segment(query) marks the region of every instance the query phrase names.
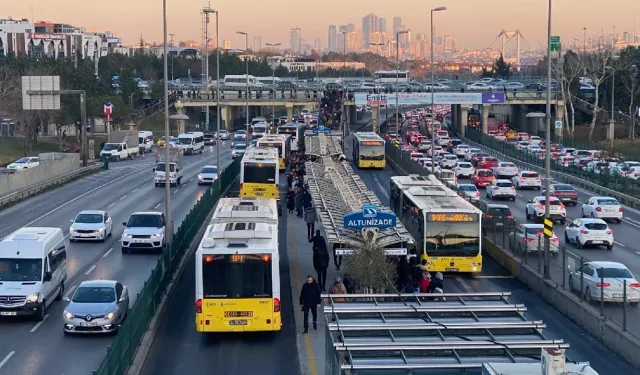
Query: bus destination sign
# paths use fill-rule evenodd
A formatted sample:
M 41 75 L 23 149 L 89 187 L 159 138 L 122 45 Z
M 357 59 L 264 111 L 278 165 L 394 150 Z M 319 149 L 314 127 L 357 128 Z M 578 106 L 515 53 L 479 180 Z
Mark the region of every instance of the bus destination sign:
M 454 212 L 450 213 L 431 213 L 427 216 L 427 220 L 433 222 L 474 222 L 478 220 L 478 215 L 473 213 L 467 213 Z
M 364 146 L 380 146 L 384 145 L 383 141 L 361 141 L 361 145 Z

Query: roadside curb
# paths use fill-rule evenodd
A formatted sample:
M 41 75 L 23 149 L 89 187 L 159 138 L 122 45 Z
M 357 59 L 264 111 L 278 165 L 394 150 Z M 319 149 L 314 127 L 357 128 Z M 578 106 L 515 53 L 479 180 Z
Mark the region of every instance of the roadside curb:
M 160 322 L 164 316 L 167 310 L 168 302 L 184 271 L 190 257 L 197 249 L 215 210 L 215 204 L 206 218 L 204 223 L 192 241 L 187 252 L 186 252 L 170 282 L 154 315 L 145 333 L 137 350 L 131 365 L 126 372 L 127 375 L 139 375 L 144 366 L 149 353 L 157 335 Z M 230 184 L 228 188 L 223 191 L 219 198 L 224 198 L 239 177 Z

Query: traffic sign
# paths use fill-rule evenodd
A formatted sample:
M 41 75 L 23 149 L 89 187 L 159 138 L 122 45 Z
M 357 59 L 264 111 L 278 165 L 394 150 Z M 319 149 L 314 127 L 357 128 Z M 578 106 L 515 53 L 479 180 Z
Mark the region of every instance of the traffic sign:
M 312 131 L 314 134 L 323 133 L 331 133 L 331 128 L 323 126 L 324 125 L 318 125 L 320 126 L 316 126 Z
M 551 51 L 560 51 L 561 44 L 560 40 L 560 36 L 551 36 L 550 39 L 550 43 Z
M 557 129 L 561 129 L 562 127 L 562 122 L 561 120 L 557 120 L 556 122 L 555 120 L 555 128 Z
M 545 218 L 544 221 L 544 225 L 543 230 L 545 237 L 552 238 L 553 236 L 553 221 L 547 218 Z
M 372 228 L 385 229 L 395 227 L 397 223 L 397 219 L 394 213 L 386 211 L 381 211 L 374 205 L 364 205 L 361 211 L 353 212 L 344 216 L 343 221 L 343 225 L 345 229 L 356 230 L 361 230 L 365 228 Z
M 365 205 L 362 207 L 362 211 L 363 217 L 368 218 L 373 218 L 377 216 L 377 207 L 374 205 Z

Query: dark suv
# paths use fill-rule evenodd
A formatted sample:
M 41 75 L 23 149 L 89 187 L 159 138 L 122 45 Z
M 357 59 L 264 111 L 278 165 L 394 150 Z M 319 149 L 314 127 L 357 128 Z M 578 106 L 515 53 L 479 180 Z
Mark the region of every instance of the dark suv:
M 511 231 L 515 224 L 515 219 L 509 207 L 503 204 L 481 203 L 480 208 L 484 213 L 482 222 L 483 224 L 483 231 L 503 230 L 507 232 Z

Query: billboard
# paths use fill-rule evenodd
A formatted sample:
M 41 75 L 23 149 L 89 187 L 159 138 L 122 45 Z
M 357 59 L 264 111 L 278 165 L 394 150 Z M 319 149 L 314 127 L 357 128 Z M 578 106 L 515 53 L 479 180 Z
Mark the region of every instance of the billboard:
M 29 33 L 28 36 L 29 39 L 53 40 L 64 40 L 65 38 L 65 34 L 42 33 Z
M 487 104 L 505 104 L 506 98 L 505 93 L 466 93 L 444 92 L 437 92 L 435 93 L 397 93 L 397 100 L 399 105 L 427 105 L 431 104 L 431 99 L 433 94 L 433 100 L 435 105 L 448 105 L 459 104 L 464 105 Z M 396 104 L 396 93 L 380 94 L 354 93 L 355 105 L 375 105 L 380 106 L 392 104 Z

